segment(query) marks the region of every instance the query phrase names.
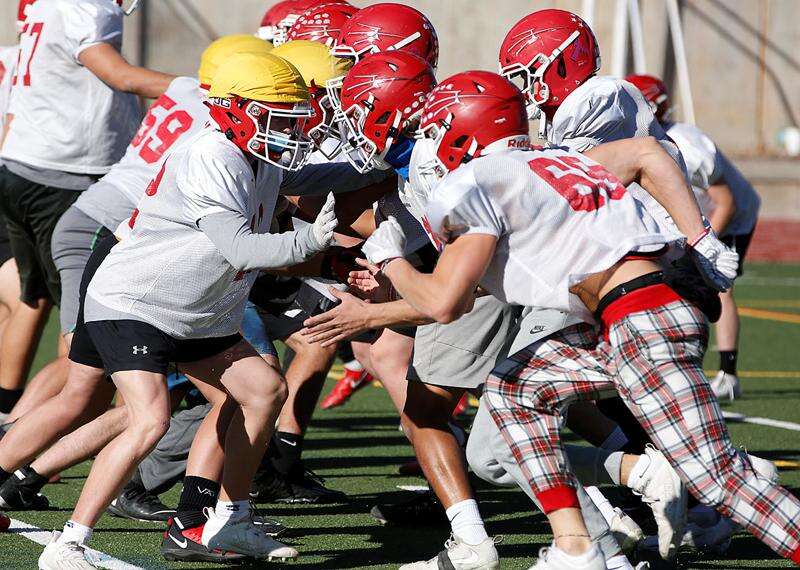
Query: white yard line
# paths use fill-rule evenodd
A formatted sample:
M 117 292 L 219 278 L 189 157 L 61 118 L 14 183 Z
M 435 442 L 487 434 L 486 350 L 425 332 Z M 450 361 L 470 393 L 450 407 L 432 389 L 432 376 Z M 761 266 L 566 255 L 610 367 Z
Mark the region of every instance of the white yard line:
M 743 414 L 728 412 L 722 412 L 726 420 L 739 423 L 746 423 L 790 430 L 800 432 L 800 424 L 792 422 L 770 419 L 771 418 L 755 417 L 750 417 Z
M 52 533 L 37 527 L 12 518 L 11 523 L 7 532 L 21 536 L 43 546 L 49 543 L 51 538 Z M 89 548 L 85 549 L 90 558 L 92 563 L 100 567 L 110 570 L 145 570 L 141 567 L 130 564 L 102 552 Z

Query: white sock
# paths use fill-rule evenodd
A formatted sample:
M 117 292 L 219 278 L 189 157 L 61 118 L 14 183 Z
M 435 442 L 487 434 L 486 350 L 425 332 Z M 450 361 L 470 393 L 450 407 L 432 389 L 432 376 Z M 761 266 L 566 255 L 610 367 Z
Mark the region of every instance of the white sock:
M 473 499 L 468 499 L 457 503 L 446 509 L 446 514 L 450 522 L 453 534 L 457 536 L 464 542 L 469 545 L 477 545 L 488 538 L 478 507 L 477 502 Z
M 618 555 L 606 560 L 606 566 L 607 570 L 635 570 L 625 555 L 621 554 Z
M 361 372 L 364 368 L 362 364 L 356 359 L 354 359 L 344 364 L 344 368 L 356 372 Z
M 229 521 L 234 522 L 246 518 L 249 514 L 250 508 L 250 504 L 248 500 L 236 501 L 226 501 L 218 500 L 215 509 L 215 513 L 218 518 L 222 519 L 226 522 Z
M 645 454 L 641 455 L 632 469 L 628 477 L 627 486 L 628 487 L 633 489 L 646 471 L 650 464 L 650 458 Z
M 63 543 L 72 542 L 80 544 L 87 544 L 91 538 L 94 528 L 83 525 L 72 520 L 69 520 L 65 525 L 61 535 L 58 539 L 58 543 Z
M 618 425 L 605 440 L 600 447 L 605 450 L 610 451 L 619 451 L 629 442 L 628 438 Z

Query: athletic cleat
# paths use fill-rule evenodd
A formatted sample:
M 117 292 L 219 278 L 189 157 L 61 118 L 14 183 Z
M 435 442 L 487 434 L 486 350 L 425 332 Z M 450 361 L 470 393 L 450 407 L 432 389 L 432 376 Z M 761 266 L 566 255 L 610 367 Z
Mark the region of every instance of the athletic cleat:
M 686 523 L 688 494 L 685 486 L 661 452 L 655 449 L 652 445 L 648 445 L 644 451 L 650 462 L 646 469 L 636 481 L 629 481 L 629 486 L 633 491 L 641 496 L 644 503 L 648 504 L 652 510 L 658 529 L 659 554 L 665 560 L 673 560 L 678 552 Z
M 586 564 L 579 566 L 575 566 L 572 561 L 563 553 L 555 547 L 551 546 L 540 549 L 538 561 L 528 570 L 606 570 L 606 564 L 602 554 L 596 546 L 592 546 L 593 554 Z
M 693 524 L 688 524 L 682 540 L 682 545 L 695 548 L 699 551 L 716 555 L 724 555 L 730 547 L 732 536 L 742 529 L 737 524 L 727 517 L 720 517 L 719 521 L 715 524 L 709 527 L 703 527 Z
M 95 570 L 96 566 L 86 559 L 84 546 L 75 542 L 58 543 L 57 541 L 61 534 L 60 532 L 54 530 L 50 543 L 47 544 L 38 561 L 38 566 L 39 570 Z
M 343 376 L 337 382 L 332 390 L 323 400 L 319 406 L 323 409 L 328 409 L 341 406 L 345 404 L 355 392 L 371 383 L 373 378 L 366 370 L 356 371 L 345 367 Z
M 31 467 L 23 467 L 16 472 L 0 486 L 0 508 L 11 510 L 48 510 L 50 501 L 38 491 L 48 482 L 47 478 L 37 474 Z
M 452 535 L 445 543 L 445 549 L 435 557 L 429 560 L 402 565 L 399 570 L 438 570 L 444 568 L 450 570 L 496 570 L 500 568 L 496 545 L 502 541 L 502 537 L 488 538 L 477 545 L 469 545 L 461 541 L 459 537 Z
M 430 491 L 417 492 L 408 500 L 392 504 L 379 504 L 371 509 L 370 515 L 383 525 L 412 526 L 427 526 L 449 525 L 445 510 L 434 493 Z
M 261 503 L 311 503 L 316 504 L 346 502 L 347 496 L 342 492 L 327 488 L 324 484 L 324 479 L 308 469 L 301 467 L 297 471 L 297 475 L 284 475 L 271 468 L 263 469 L 257 473 L 252 485 L 250 495 L 252 500 Z
M 242 554 L 218 549 L 210 549 L 202 544 L 202 535 L 204 527 L 183 528 L 179 520 L 173 518 L 164 534 L 161 549 L 162 556 L 169 561 L 192 562 L 208 562 L 228 564 L 239 563 L 248 558 Z
M 737 398 L 741 397 L 742 392 L 740 380 L 736 375 L 726 373 L 720 370 L 711 382 L 711 386 L 712 390 L 719 400 L 725 399 L 732 401 Z
M 122 491 L 118 497 L 114 499 L 107 509 L 108 513 L 115 517 L 145 522 L 166 522 L 172 517 L 176 515 L 176 510 L 168 507 L 159 500 L 158 496 L 148 492 L 142 487 L 130 482 Z
M 267 536 L 255 525 L 250 517 L 233 521 L 227 520 L 216 533 L 208 537 L 207 542 L 209 548 L 236 552 L 253 558 L 284 561 L 292 560 L 298 557 L 297 550 Z M 207 508 L 203 510 L 210 521 L 217 516 L 212 508 Z M 204 532 L 209 529 L 205 527 Z
M 452 417 L 456 418 L 460 416 L 466 412 L 470 408 L 469 399 L 469 394 L 465 392 L 457 404 L 452 413 Z
M 253 523 L 255 525 L 266 535 L 274 538 L 284 533 L 287 529 L 287 527 L 278 521 L 274 519 L 264 516 L 251 500 L 250 502 L 250 506 Z

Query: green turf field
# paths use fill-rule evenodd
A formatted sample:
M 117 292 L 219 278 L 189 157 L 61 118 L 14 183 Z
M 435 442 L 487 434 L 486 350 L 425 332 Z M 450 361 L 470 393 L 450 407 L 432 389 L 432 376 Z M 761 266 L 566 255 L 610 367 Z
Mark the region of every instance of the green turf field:
M 401 563 L 435 555 L 449 533 L 443 528 L 392 529 L 380 526 L 367 515 L 372 505 L 387 492 L 401 498 L 397 485 L 420 485 L 421 479 L 397 476 L 397 465 L 413 456 L 398 428 L 398 420 L 384 391 L 370 386 L 359 393 L 346 407 L 318 413 L 307 438 L 307 464 L 326 479 L 330 486 L 348 492 L 352 501 L 346 505 L 265 507 L 268 514 L 279 519 L 293 529 L 286 540 L 300 550 L 301 557 L 291 568 L 394 568 Z M 749 316 L 743 317 L 742 355 L 739 360 L 746 397 L 724 409 L 745 414 L 800 423 L 800 360 L 797 352 L 800 345 L 800 266 L 752 265 L 737 286 L 737 297 Z M 479 493 L 482 510 L 487 518 L 489 533 L 506 537 L 500 548 L 503 569 L 526 568 L 533 563 L 538 549 L 550 541 L 544 517 L 534 511 L 520 491 L 483 488 Z M 134 565 L 149 569 L 174 568 L 210 568 L 214 566 L 165 564 L 159 556 L 161 529 L 156 525 L 126 522 L 105 516 L 99 525 L 91 546 Z M 745 424 L 730 425 L 735 442 L 751 452 L 773 460 L 783 460 L 782 483 L 800 493 L 800 432 Z M 748 535 L 736 537 L 726 559 L 708 558 L 689 552 L 682 556 L 684 567 L 738 569 L 792 567 Z M 61 483 L 44 488 L 54 509 L 50 511 L 10 513 L 12 517 L 47 530 L 61 527 L 70 513 L 89 468 L 88 462 L 65 473 Z M 19 536 L 0 535 L 0 570 L 34 569 L 41 547 Z M 40 367 L 53 353 L 52 341 L 36 357 Z M 169 504 L 177 502 L 177 489 L 162 498 Z M 56 326 L 53 318 L 46 337 L 53 338 Z M 716 356 L 712 354 L 707 363 L 709 370 L 716 367 Z

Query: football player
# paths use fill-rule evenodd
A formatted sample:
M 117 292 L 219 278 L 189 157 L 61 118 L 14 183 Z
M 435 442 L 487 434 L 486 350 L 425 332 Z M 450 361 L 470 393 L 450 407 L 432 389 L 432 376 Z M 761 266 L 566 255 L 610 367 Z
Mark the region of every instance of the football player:
M 238 333 L 247 296 L 258 269 L 289 266 L 329 247 L 337 223 L 331 195 L 314 223 L 300 231 L 281 234 L 268 233 L 284 170 L 298 170 L 305 162 L 313 143 L 301 133 L 304 121 L 311 116 L 306 85 L 292 64 L 269 54 L 243 54 L 227 59 L 212 79 L 210 91 L 212 125 L 186 140 L 169 154 L 129 221 L 130 235 L 121 241 L 97 248 L 87 266 L 83 311 L 71 348 L 71 375 L 81 375 L 90 383 L 109 373 L 125 400 L 129 420 L 126 428 L 99 453 L 70 521 L 46 548 L 38 562 L 42 568 L 94 568 L 84 557 L 83 549 L 100 514 L 121 489 L 135 467 L 163 435 L 169 422 L 165 382 L 168 363 L 176 360 L 214 406 L 194 438 L 226 439 L 221 491 L 215 508 L 208 508 L 201 541 L 210 548 L 230 550 L 258 558 L 295 558 L 297 551 L 275 541 L 253 526 L 247 492 L 286 394 L 284 381 Z M 225 434 L 218 433 L 218 424 L 225 416 L 233 418 Z
M 737 251 L 740 263 L 737 275 L 742 275 L 743 264 L 757 221 L 760 204 L 760 198 L 753 187 L 736 167 L 704 132 L 692 125 L 671 121 L 669 95 L 665 85 L 656 77 L 645 75 L 632 75 L 625 78 L 637 87 L 652 106 L 654 114 L 670 137 L 678 146 L 684 158 L 694 186 L 705 191 L 704 200 L 699 199 L 701 206 L 705 205 L 710 223 L 723 242 Z M 716 324 L 716 339 L 720 360 L 720 370 L 710 384 L 718 398 L 732 400 L 741 395 L 741 386 L 737 374 L 738 341 L 740 325 L 732 289 L 720 295 L 722 310 L 720 318 Z
M 81 0 L 74 2 L 49 0 L 35 2 L 27 6 L 26 19 L 21 31 L 19 63 L 13 78 L 4 139 L 0 155 L 3 161 L 0 174 L 4 188 L 0 206 L 6 218 L 12 250 L 20 272 L 22 301 L 10 317 L 10 326 L 0 346 L 0 388 L 16 391 L 6 395 L 4 408 L 19 398 L 49 307 L 60 302 L 60 286 L 57 271 L 52 261 L 51 236 L 57 220 L 84 190 L 121 158 L 139 120 L 137 95 L 156 99 L 167 88 L 173 76 L 130 65 L 120 54 L 125 13 L 115 0 Z M 18 358 L 5 358 L 15 353 Z
M 288 34 L 291 28 L 304 13 L 318 5 L 325 3 L 336 3 L 349 4 L 344 0 L 281 0 L 273 5 L 266 11 L 256 34 L 259 38 L 272 42 L 275 47 L 289 40 Z
M 432 275 L 421 274 L 402 258 L 402 230 L 393 219 L 382 224 L 363 247 L 368 259 L 411 305 L 440 322 L 451 322 L 469 310 L 477 285 L 505 301 L 522 305 L 555 308 L 582 316 L 584 320 L 514 354 L 495 368 L 486 385 L 490 410 L 546 512 L 554 533 L 554 546 L 542 552 L 536 569 L 604 569 L 601 553 L 591 543 L 578 509 L 574 475 L 567 469 L 558 435 L 563 408 L 570 401 L 598 398 L 610 389 L 617 390 L 697 499 L 727 513 L 781 555 L 800 563 L 800 543 L 797 526 L 800 504 L 789 492 L 757 474 L 747 457 L 732 446 L 720 409 L 701 368 L 709 326 L 703 313 L 666 284 L 660 265 L 637 255 L 686 236 L 691 258 L 705 279 L 721 291 L 729 288 L 736 274 L 738 256 L 719 241 L 703 220 L 681 170 L 654 138 L 608 143 L 582 154 L 563 149 L 527 149 L 528 129 L 525 98 L 510 82 L 491 72 L 466 72 L 442 81 L 427 99 L 419 130 L 436 143 L 437 165 L 445 177 L 433 188 L 426 215 L 446 246 Z M 665 230 L 633 199 L 624 184 L 636 181 L 666 209 L 681 234 Z M 604 326 L 600 340 L 589 324 L 596 317 Z M 768 505 L 755 512 L 751 501 L 755 496 Z

